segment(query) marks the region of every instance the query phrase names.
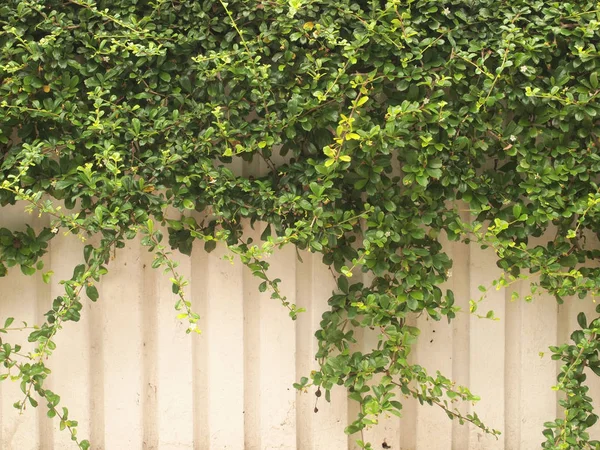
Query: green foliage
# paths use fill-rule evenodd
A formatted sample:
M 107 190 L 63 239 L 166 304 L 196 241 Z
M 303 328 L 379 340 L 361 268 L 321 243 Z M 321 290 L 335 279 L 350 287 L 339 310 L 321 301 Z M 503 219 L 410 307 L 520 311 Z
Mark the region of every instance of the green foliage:
M 596 376 L 600 376 L 600 361 L 599 357 L 600 343 L 600 317 L 588 324 L 584 313 L 580 313 L 577 318 L 580 329 L 575 331 L 571 336 L 574 345 L 564 344 L 558 347 L 550 347 L 553 360 L 560 360 L 565 363 L 561 368 L 558 377 L 558 384 L 552 388 L 566 392 L 567 396 L 559 402 L 564 409 L 564 417 L 544 424 L 545 428 L 543 434 L 547 439 L 542 448 L 553 449 L 569 449 L 573 448 L 590 449 L 600 448 L 600 440 L 591 440 L 586 430 L 597 422 L 599 416 L 593 411 L 592 400 L 587 394 L 589 389 L 584 383 L 588 377 L 584 371 L 587 366 Z M 600 305 L 595 311 L 600 314 Z
M 407 0 L 374 1 L 278 0 L 269 1 L 115 0 L 4 0 L 0 7 L 0 205 L 22 201 L 50 218 L 52 230 L 0 230 L 0 275 L 18 264 L 26 275 L 42 268 L 39 260 L 56 231 L 99 237 L 97 246 L 86 245 L 83 259 L 46 316 L 46 322 L 34 328 L 29 338 L 37 347 L 31 354 L 20 354 L 18 346 L 4 343 L 0 359 L 6 371 L 2 376 L 20 379 L 25 399 L 16 406 L 35 405 L 34 391 L 48 401 L 49 416 L 58 416 L 82 449 L 90 446 L 76 436 L 76 423 L 58 410 L 59 397 L 42 386 L 49 372 L 43 362 L 55 347 L 53 339 L 65 321 L 79 320 L 83 290 L 93 302 L 99 297 L 94 285 L 106 272 L 109 255 L 137 235 L 156 256 L 153 266 L 169 272 L 180 316 L 195 332 L 198 317 L 185 297 L 185 285 L 155 223 L 167 227 L 169 246 L 189 255 L 194 241 L 203 240 L 207 252 L 224 242 L 294 317 L 303 311 L 289 302 L 269 274 L 265 256 L 284 244 L 322 254 L 338 283 L 317 333 L 319 369 L 296 385 L 300 390 L 313 386 L 328 399 L 332 386 L 343 385 L 362 408 L 347 432 L 359 432 L 383 414 L 401 414 L 403 396 L 442 408 L 452 420 L 467 421 L 495 435 L 475 414 L 465 416 L 454 403 L 479 398 L 440 374 L 432 375 L 409 361 L 410 350 L 420 334 L 406 323 L 409 317 L 425 313 L 435 320 L 455 318 L 454 293 L 440 291 L 453 265 L 440 244 L 440 236 L 494 248 L 503 274 L 494 284 L 500 288 L 527 277 L 534 292 L 548 291 L 560 301 L 597 295 L 600 285 L 599 250 L 593 246 L 600 229 L 599 49 L 600 14 L 596 1 Z M 584 429 L 596 420 L 585 392 L 583 366 L 598 370 L 597 318 L 572 335 L 576 345 L 552 348 L 555 356 L 563 361 L 557 388 L 565 393 L 566 417 L 547 424 L 543 448 L 594 448 Z M 352 351 L 357 327 L 378 330 L 379 344 L 366 353 Z M 259 176 L 243 176 L 227 163 L 258 160 L 268 169 Z M 259 245 L 243 234 L 246 221 L 268 223 Z M 373 275 L 370 283 L 353 282 L 357 270 Z M 473 314 L 482 299 L 470 302 Z M 531 236 L 546 243 L 531 245 Z

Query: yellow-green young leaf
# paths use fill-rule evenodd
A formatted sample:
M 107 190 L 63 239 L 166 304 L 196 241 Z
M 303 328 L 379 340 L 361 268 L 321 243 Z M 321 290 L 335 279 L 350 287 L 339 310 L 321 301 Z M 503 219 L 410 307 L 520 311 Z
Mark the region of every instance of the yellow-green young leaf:
M 345 162 L 349 162 L 351 161 L 351 157 L 348 155 L 340 155 L 339 160 Z
M 369 97 L 367 96 L 363 96 L 356 102 L 356 106 L 359 107 L 365 104 L 369 99 Z
M 42 274 L 42 278 L 44 283 L 47 284 L 50 282 L 51 278 L 51 276 L 55 273 L 52 271 L 48 271 Z
M 336 152 L 329 146 L 325 146 L 323 149 L 323 153 L 327 156 L 331 158 L 335 157 Z

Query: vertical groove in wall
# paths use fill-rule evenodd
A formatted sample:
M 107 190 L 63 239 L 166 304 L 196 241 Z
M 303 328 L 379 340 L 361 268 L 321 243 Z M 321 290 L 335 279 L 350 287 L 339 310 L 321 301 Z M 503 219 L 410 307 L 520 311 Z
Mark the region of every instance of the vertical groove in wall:
M 487 315 L 488 311 L 494 311 L 495 316 L 504 319 L 506 314 L 505 295 L 504 291 L 493 288 L 493 282 L 503 273 L 496 265 L 496 256 L 491 248 L 483 249 L 476 245 L 470 245 L 470 257 L 471 283 L 470 288 L 471 298 L 477 301 L 482 297 L 479 286 L 488 288 L 478 306 L 477 314 L 471 314 L 470 321 L 470 378 L 469 383 L 473 393 L 480 396 L 481 400 L 472 408 L 489 427 L 500 430 L 505 430 L 505 412 L 504 408 L 505 388 L 506 384 L 504 378 L 506 348 L 505 343 L 505 330 L 502 320 L 497 321 L 478 317 Z M 481 429 L 471 425 L 470 430 L 470 447 L 475 450 L 495 450 L 504 448 L 505 435 L 501 434 L 496 438 L 484 433 Z
M 88 439 L 90 419 L 89 406 L 90 390 L 89 353 L 90 345 L 88 330 L 90 322 L 89 312 L 93 304 L 84 293 L 81 299 L 82 305 L 80 322 L 65 322 L 62 329 L 54 338 L 56 349 L 46 363 L 52 372 L 44 383 L 46 387 L 61 396 L 59 408 L 68 407 L 69 417 L 79 422 L 78 435 L 82 439 Z M 83 262 L 83 244 L 74 236 L 61 234 L 50 241 L 48 262 L 42 271 L 53 270 L 49 285 L 44 284 L 40 276 L 36 276 L 36 281 L 44 292 L 38 300 L 38 323 L 43 322 L 43 314 L 50 309 L 53 299 L 64 294 L 64 287 L 59 281 L 71 278 L 74 265 Z M 44 401 L 40 401 L 40 426 L 42 434 L 40 445 L 43 449 L 59 448 L 68 448 L 73 446 L 69 433 L 59 431 L 58 419 L 48 420 Z M 78 386 L 77 390 L 72 388 Z
M 364 329 L 358 326 L 354 331 L 354 336 L 358 343 L 353 344 L 350 349 L 350 353 L 359 352 L 364 354 L 369 350 L 360 345 L 364 342 Z M 360 411 L 360 404 L 354 400 L 348 399 L 348 416 L 347 420 L 349 425 L 356 420 Z M 359 448 L 356 441 L 361 438 L 360 433 L 356 433 L 348 436 L 348 449 L 353 450 L 358 450 Z M 367 430 L 363 430 L 363 434 L 369 431 Z M 352 279 L 348 281 L 352 284 Z
M 167 274 L 157 277 L 158 301 L 156 311 L 158 326 L 155 331 L 159 355 L 157 363 L 156 391 L 157 401 L 157 410 L 162 412 L 157 417 L 158 443 L 159 449 L 176 444 L 182 448 L 193 448 L 193 418 L 194 402 L 192 394 L 193 377 L 192 348 L 192 340 L 200 336 L 185 333 L 190 325 L 186 318 L 178 319 L 174 305 L 180 298 L 172 292 L 172 283 Z M 192 271 L 189 257 L 184 256 L 177 252 L 173 252 L 171 258 L 177 263 L 176 274 L 189 281 L 192 275 Z M 183 287 L 183 297 L 188 301 L 192 301 L 190 286 Z M 196 312 L 196 305 L 192 302 L 191 307 L 192 311 Z
M 298 307 L 305 308 L 306 312 L 300 315 L 297 320 L 295 332 L 296 336 L 296 351 L 295 368 L 297 377 L 309 377 L 315 339 L 311 331 L 311 325 L 315 313 L 312 281 L 312 272 L 313 256 L 307 252 L 301 252 L 303 263 L 296 266 L 296 303 Z M 312 420 L 313 416 L 311 399 L 315 398 L 310 393 L 298 392 L 296 396 L 296 417 L 297 423 L 296 444 L 297 450 L 313 450 L 314 446 L 312 428 Z
M 257 289 L 256 279 L 249 270 L 243 270 L 244 308 L 244 328 L 243 333 L 244 363 L 244 436 L 245 448 L 261 448 L 261 397 L 260 393 L 261 375 L 261 360 L 262 355 L 260 350 L 261 344 L 261 300 L 268 301 L 268 299 L 262 299 Z M 252 230 L 248 224 L 245 231 L 245 235 L 252 238 L 256 244 L 260 241 L 260 229 Z M 274 308 L 278 305 L 269 305 Z
M 103 291 L 104 295 L 103 310 L 105 314 L 103 318 L 104 382 L 104 403 L 103 408 L 105 428 L 104 440 L 106 448 L 113 448 L 139 445 L 143 442 L 142 411 L 141 399 L 142 395 L 142 333 L 143 271 L 142 252 L 147 252 L 147 248 L 141 246 L 139 238 L 126 242 L 125 248 L 115 252 L 104 281 Z
M 205 332 L 209 336 L 208 361 L 208 383 L 210 387 L 208 393 L 210 450 L 231 449 L 244 448 L 244 429 L 243 406 L 244 401 L 243 348 L 243 283 L 242 266 L 239 260 L 231 263 L 223 259 L 224 254 L 229 254 L 223 245 L 219 245 L 209 256 L 208 271 L 208 315 L 209 323 Z
M 521 436 L 521 392 L 522 388 L 520 380 L 521 375 L 522 357 L 521 345 L 522 335 L 522 328 L 521 305 L 511 298 L 511 293 L 508 289 L 505 293 L 506 309 L 506 313 L 505 317 L 500 319 L 504 322 L 505 332 L 506 350 L 505 373 L 505 390 L 506 394 L 504 398 L 505 414 L 505 443 L 506 449 L 520 448 Z
M 402 397 L 398 400 L 403 404 L 402 415 L 400 422 L 400 449 L 417 450 L 417 401 L 411 397 Z M 416 326 L 416 319 L 413 317 L 409 317 L 406 321 L 407 326 Z M 409 355 L 408 360 L 409 364 L 415 364 L 415 354 L 411 352 Z
M 346 389 L 342 386 L 334 386 L 331 391 L 331 403 L 325 401 L 324 395 L 317 399 L 318 411 L 313 417 L 314 448 L 320 450 L 329 450 L 335 448 L 344 448 L 347 444 L 347 438 L 344 431 L 348 423 L 348 401 Z M 333 290 L 338 288 L 327 266 L 322 263 L 322 254 L 312 254 L 312 282 L 313 307 L 314 311 L 311 335 L 321 328 L 321 321 L 323 313 L 332 310 L 328 303 Z M 316 352 L 316 344 L 311 355 L 313 359 Z M 311 393 L 314 399 L 314 388 Z M 318 364 L 312 363 L 315 368 Z
M 452 373 L 453 379 L 458 385 L 470 386 L 470 318 L 469 309 L 471 278 L 471 256 L 469 247 L 459 241 L 450 242 L 453 264 L 450 275 L 450 279 L 455 298 L 455 305 L 461 309 L 452 323 L 453 341 L 452 358 Z M 461 425 L 456 419 L 452 423 L 452 450 L 463 450 L 469 448 L 469 426 Z M 457 206 L 460 211 L 460 217 L 465 222 L 471 220 L 467 205 L 461 202 Z
M 53 450 L 54 448 L 53 421 L 48 420 L 46 413 L 45 403 L 44 399 L 39 399 L 40 407 L 35 410 L 37 416 L 39 431 L 39 450 Z M 47 312 L 47 304 L 50 297 L 50 286 L 43 283 L 41 277 L 37 276 L 36 282 L 37 288 L 37 317 L 42 317 L 45 312 Z M 56 390 L 51 379 L 52 375 L 50 377 L 47 381 L 48 386 L 45 387 L 54 391 Z
M 141 397 L 143 415 L 142 420 L 143 450 L 155 450 L 159 449 L 157 416 L 158 412 L 157 391 L 157 365 L 159 358 L 157 337 L 158 323 L 157 313 L 158 305 L 157 276 L 167 276 L 152 269 L 153 256 L 142 248 L 142 269 L 143 279 L 142 318 L 142 376 Z
M 198 325 L 202 332 L 199 336 L 192 336 L 192 359 L 193 425 L 193 450 L 202 450 L 209 449 L 209 422 L 208 417 L 210 413 L 208 403 L 208 360 L 209 334 L 205 332 L 208 325 L 207 290 L 208 278 L 207 274 L 208 266 L 208 256 L 204 251 L 202 243 L 196 242 L 192 254 L 190 288 L 194 307 L 200 318 Z
M 39 399 L 40 406 L 36 411 L 39 430 L 39 442 L 40 450 L 53 450 L 54 446 L 53 425 L 52 421 L 48 420 L 45 410 L 45 403 L 43 399 Z M 44 283 L 39 273 L 35 273 L 34 277 L 36 288 L 36 322 L 40 322 L 49 308 L 48 307 L 52 300 L 51 285 Z M 48 244 L 48 252 L 42 258 L 44 265 L 44 272 L 48 271 L 52 269 L 52 240 Z M 37 229 L 48 226 L 48 217 L 41 219 L 37 219 L 38 224 Z M 48 388 L 52 387 L 52 375 L 47 380 Z
M 365 354 L 369 352 L 368 344 L 365 340 L 365 331 L 363 327 L 356 327 L 354 330 L 354 337 L 357 342 L 350 345 L 350 353 L 359 352 Z M 348 424 L 349 424 L 356 420 L 360 411 L 360 404 L 354 400 L 348 399 Z M 364 284 L 370 281 L 365 275 L 358 270 L 354 270 L 353 277 L 348 280 L 348 284 L 351 285 L 359 281 Z M 359 448 L 356 441 L 361 438 L 360 432 L 348 436 L 348 449 L 353 450 L 358 450 Z M 363 437 L 366 431 L 368 434 L 368 430 L 363 430 Z M 338 276 L 345 276 L 341 274 Z M 367 437 L 364 438 L 368 440 Z
M 452 375 L 455 382 L 460 385 L 469 386 L 470 378 L 469 374 L 470 354 L 469 321 L 470 279 L 470 255 L 466 246 L 454 241 L 453 245 L 453 266 L 451 270 L 452 287 L 455 298 L 455 305 L 461 309 L 452 323 L 453 342 L 452 355 Z M 469 431 L 467 426 L 461 425 L 455 419 L 452 423 L 452 450 L 462 450 L 468 448 L 469 442 Z
M 568 312 L 567 305 L 564 303 L 557 306 L 557 315 L 556 319 L 557 325 L 556 342 L 551 345 L 559 346 L 567 342 L 570 328 L 567 312 Z M 559 405 L 559 400 L 563 398 L 560 392 L 557 391 L 552 393 L 556 399 L 556 404 L 555 417 L 560 417 L 564 415 L 563 411 L 564 411 L 563 407 Z M 556 377 L 560 372 L 560 366 L 562 362 L 559 362 L 556 366 Z M 566 300 L 568 303 L 569 299 Z
M 92 444 L 92 450 L 105 450 L 105 443 L 104 396 L 104 343 L 103 339 L 104 319 L 104 303 L 111 300 L 104 298 L 103 282 L 98 285 L 99 295 L 99 300 L 93 305 L 89 312 L 90 318 L 90 325 L 88 329 L 90 344 L 89 370 L 90 376 L 90 396 L 89 400 L 90 416 L 90 441 Z

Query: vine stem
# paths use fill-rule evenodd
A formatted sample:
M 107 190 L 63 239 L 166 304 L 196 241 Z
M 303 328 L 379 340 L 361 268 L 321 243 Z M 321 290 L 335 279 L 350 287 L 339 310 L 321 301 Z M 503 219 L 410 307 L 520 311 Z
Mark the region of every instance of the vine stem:
M 82 442 L 77 437 L 77 433 L 75 427 L 68 423 L 69 421 L 65 420 L 63 415 L 59 412 L 55 405 L 49 402 L 48 407 L 49 411 L 51 411 L 56 415 L 69 431 L 71 435 L 71 439 L 82 449 Z M 6 361 L 11 363 L 15 366 L 22 372 L 22 364 L 7 356 Z M 24 408 L 20 409 L 21 413 Z
M 183 277 L 176 270 L 178 263 L 171 258 L 170 259 L 169 253 L 164 251 L 164 246 L 161 245 L 156 235 L 149 227 L 145 227 L 144 232 L 156 249 L 155 254 L 158 258 L 163 260 L 171 277 L 171 282 L 178 288 L 176 293 L 179 298 L 175 306 L 175 310 L 180 310 L 182 305 L 185 310 L 185 317 L 187 317 L 189 323 L 188 332 L 193 331 L 197 333 L 202 332 L 195 326 L 200 316 L 192 311 L 190 302 L 186 299 L 183 288 L 187 284 L 183 281 Z
M 564 390 L 565 386 L 564 381 L 567 377 L 574 369 L 577 365 L 578 367 L 586 347 L 582 345 L 579 352 L 574 360 L 564 373 L 561 380 L 556 387 L 557 387 L 557 390 Z M 567 420 L 565 419 L 561 428 L 560 436 L 555 443 L 557 445 L 566 439 Z M 596 339 L 596 333 L 592 333 L 590 337 L 585 341 L 589 344 Z M 567 415 L 568 409 L 565 409 L 565 416 Z M 569 396 L 568 392 L 565 393 Z
M 56 312 L 56 318 L 51 327 L 52 331 L 41 346 L 38 349 L 38 353 L 36 357 L 32 357 L 31 359 L 36 360 L 37 363 L 41 363 L 47 352 L 48 346 L 52 339 L 61 328 L 64 321 L 62 313 L 72 304 L 72 302 L 80 297 L 81 291 L 91 277 L 93 279 L 94 266 L 99 266 L 98 262 L 95 262 L 93 266 L 89 266 L 89 270 L 85 272 L 90 274 L 83 280 L 82 280 L 80 285 L 74 293 L 72 297 L 67 294 L 67 298 L 71 301 L 67 304 L 63 302 Z M 31 397 L 31 390 L 35 382 L 34 380 L 30 381 L 24 398 L 21 403 L 20 412 L 24 410 L 27 398 Z M 110 254 L 111 248 L 118 240 L 121 235 L 116 235 L 102 251 L 102 255 L 107 253 Z
M 422 397 L 425 402 L 430 402 L 435 405 L 439 407 L 450 416 L 456 418 L 460 421 L 468 422 L 481 429 L 486 432 L 493 434 L 497 439 L 497 434 L 500 434 L 495 430 L 491 430 L 481 423 L 474 419 L 464 415 L 457 410 L 453 410 L 449 409 L 446 405 L 432 397 L 421 394 L 417 391 L 411 388 L 405 384 L 396 382 L 392 380 L 391 383 L 399 387 L 403 388 L 407 390 L 416 398 Z M 387 374 L 389 375 L 389 371 Z

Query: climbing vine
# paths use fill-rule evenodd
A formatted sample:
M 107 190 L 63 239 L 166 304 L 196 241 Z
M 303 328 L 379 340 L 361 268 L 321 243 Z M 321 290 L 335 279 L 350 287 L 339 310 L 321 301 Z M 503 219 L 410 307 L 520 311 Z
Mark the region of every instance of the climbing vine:
M 50 372 L 44 363 L 56 347 L 54 339 L 65 322 L 79 320 L 84 300 L 98 301 L 96 285 L 110 269 L 110 258 L 135 237 L 156 256 L 152 265 L 169 273 L 179 318 L 189 324 L 188 332 L 197 331 L 198 316 L 185 294 L 186 279 L 178 273 L 172 251 L 190 254 L 194 241 L 203 241 L 206 252 L 222 243 L 261 280 L 260 290 L 272 292 L 294 319 L 303 311 L 289 301 L 269 272 L 268 254 L 287 244 L 322 255 L 324 270 L 331 269 L 338 283 L 317 332 L 319 369 L 299 380 L 296 387 L 328 396 L 333 386 L 344 385 L 361 410 L 346 432 L 356 434 L 386 414 L 400 415 L 406 396 L 443 409 L 449 417 L 496 435 L 476 414 L 461 413 L 460 402 L 477 402 L 478 397 L 439 373 L 432 375 L 408 357 L 420 331 L 406 320 L 423 313 L 435 320 L 452 320 L 458 312 L 453 292 L 440 290 L 453 264 L 440 243 L 440 236 L 493 248 L 503 275 L 494 283 L 501 288 L 527 278 L 534 292 L 550 292 L 561 303 L 577 297 L 592 302 L 600 287 L 598 236 L 600 225 L 599 51 L 600 5 L 595 1 L 499 0 L 229 0 L 4 0 L 0 5 L 0 205 L 21 203 L 49 219 L 49 228 L 0 229 L 0 277 L 14 269 L 49 280 L 41 259 L 57 233 L 74 233 L 86 242 L 82 259 L 41 323 L 32 327 L 29 339 L 36 349 L 23 354 L 21 345 L 11 343 L 13 317 L 1 327 L 0 378 L 20 380 L 24 399 L 15 405 L 21 409 L 42 399 L 82 450 L 91 444 L 77 435 L 77 423 L 44 383 Z M 545 424 L 542 448 L 599 448 L 586 431 L 598 418 L 587 395 L 585 368 L 599 375 L 600 319 L 581 316 L 572 343 L 552 347 L 553 358 L 562 361 L 555 389 L 564 393 L 564 416 Z M 368 327 L 380 332 L 376 347 L 354 352 L 355 330 Z M 238 161 L 261 161 L 261 176 L 246 176 L 230 167 Z M 267 225 L 259 243 L 244 234 L 245 223 Z M 356 282 L 352 274 L 371 273 L 370 283 Z M 474 314 L 482 301 L 472 300 Z

